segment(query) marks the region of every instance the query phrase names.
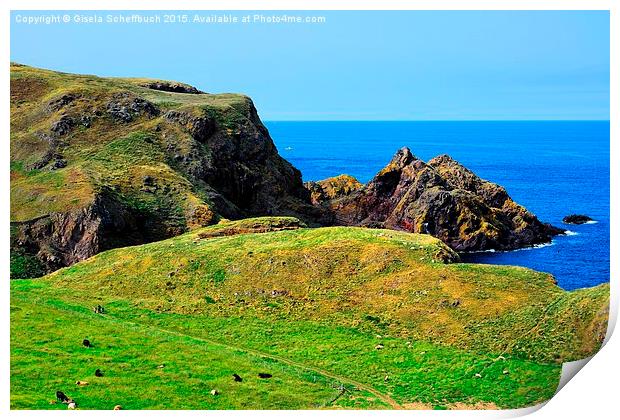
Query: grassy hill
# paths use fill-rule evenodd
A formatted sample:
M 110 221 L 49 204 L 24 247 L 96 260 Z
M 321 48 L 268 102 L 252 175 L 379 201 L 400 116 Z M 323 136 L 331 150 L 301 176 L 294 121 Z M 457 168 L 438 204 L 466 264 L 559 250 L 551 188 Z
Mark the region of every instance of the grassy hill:
M 200 191 L 193 192 L 188 182 L 166 163 L 165 151 L 153 139 L 156 126 L 162 122 L 162 118 L 155 118 L 159 109 L 165 110 L 204 107 L 221 114 L 223 119 L 232 118 L 233 110 L 242 110 L 250 104 L 248 97 L 233 94 L 219 95 L 174 93 L 144 88 L 147 80 L 104 78 L 63 73 L 19 65 L 11 65 L 11 94 L 12 116 L 11 120 L 12 192 L 11 220 L 16 221 L 30 220 L 53 212 L 81 208 L 93 199 L 98 189 L 119 186 L 137 201 L 156 201 L 146 191 L 142 191 L 142 177 L 148 175 L 160 177 L 166 181 L 181 205 L 192 201 L 204 204 L 207 200 L 200 196 Z M 43 159 L 49 150 L 49 139 L 40 137 L 40 133 L 47 133 L 63 116 L 80 120 L 67 123 L 62 154 L 68 165 L 55 171 L 44 171 Z M 125 121 L 103 114 L 113 96 L 120 93 L 139 98 L 147 98 L 156 108 L 151 109 L 146 106 L 129 111 Z M 183 135 L 177 129 L 179 148 L 190 148 L 191 136 Z M 156 198 L 164 194 L 155 192 Z M 129 165 L 135 168 L 128 172 Z
M 558 288 L 550 275 L 518 267 L 461 264 L 449 247 L 429 236 L 385 230 L 343 227 L 308 229 L 293 218 L 260 218 L 219 224 L 163 241 L 103 252 L 85 261 L 38 279 L 11 281 L 11 404 L 13 408 L 66 408 L 49 404 L 56 390 L 63 390 L 84 409 L 110 409 L 118 403 L 125 408 L 452 408 L 517 408 L 550 399 L 557 387 L 562 362 L 587 357 L 598 349 L 606 328 L 609 285 L 569 292 Z M 103 315 L 91 311 L 96 304 L 105 307 Z M 272 373 L 272 379 L 258 379 L 258 372 Z M 80 345 L 85 337 L 93 343 L 92 349 Z M 92 375 L 97 367 L 105 373 L 101 379 Z M 244 378 L 243 382 L 233 382 L 233 372 Z M 88 381 L 89 386 L 75 386 L 77 380 Z

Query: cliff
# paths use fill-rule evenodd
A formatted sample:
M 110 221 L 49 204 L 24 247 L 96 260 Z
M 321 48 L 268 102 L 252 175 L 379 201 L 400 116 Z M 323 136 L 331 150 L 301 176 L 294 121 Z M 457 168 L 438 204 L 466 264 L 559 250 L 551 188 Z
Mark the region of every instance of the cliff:
M 68 74 L 11 64 L 11 227 L 12 275 L 19 277 L 38 275 L 76 262 L 104 250 L 119 246 L 144 243 L 177 235 L 192 228 L 213 224 L 221 218 L 238 218 L 256 215 L 295 214 L 311 207 L 298 170 L 280 157 L 250 98 L 235 94 L 209 94 L 182 83 L 143 79 L 124 79 Z

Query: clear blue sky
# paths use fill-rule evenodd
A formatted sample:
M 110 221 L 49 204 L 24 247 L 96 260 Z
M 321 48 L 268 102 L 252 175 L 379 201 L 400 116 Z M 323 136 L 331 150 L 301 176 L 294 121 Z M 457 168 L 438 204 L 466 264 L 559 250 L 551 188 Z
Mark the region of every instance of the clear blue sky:
M 604 11 L 451 11 L 413 11 L 409 12 L 312 12 L 306 14 L 326 16 L 325 24 L 185 24 L 181 25 L 97 24 L 74 24 L 29 25 L 16 23 L 17 16 L 37 16 L 47 12 L 13 12 L 11 28 L 11 59 L 20 63 L 70 72 L 95 74 L 105 76 L 136 76 L 178 80 L 192 84 L 208 92 L 242 92 L 253 98 L 262 118 L 266 120 L 345 120 L 582 119 L 609 119 L 609 13 Z M 101 17 L 118 12 L 97 12 Z M 248 12 L 233 12 L 240 17 Z

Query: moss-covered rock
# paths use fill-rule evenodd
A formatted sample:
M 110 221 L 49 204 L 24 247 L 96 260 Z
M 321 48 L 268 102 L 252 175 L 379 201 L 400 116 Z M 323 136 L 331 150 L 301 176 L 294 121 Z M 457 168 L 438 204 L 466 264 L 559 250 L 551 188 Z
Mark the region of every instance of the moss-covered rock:
M 364 185 L 350 175 L 343 174 L 338 176 L 315 182 L 313 181 L 306 182 L 304 185 L 311 193 L 311 200 L 313 204 L 318 205 L 327 201 L 347 196 L 361 189 Z

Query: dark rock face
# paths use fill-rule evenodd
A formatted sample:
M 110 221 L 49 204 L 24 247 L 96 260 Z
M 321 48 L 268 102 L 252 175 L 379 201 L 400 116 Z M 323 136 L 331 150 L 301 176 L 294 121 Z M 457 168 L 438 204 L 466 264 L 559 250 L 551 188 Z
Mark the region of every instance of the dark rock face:
M 190 135 L 193 140 L 189 150 L 179 150 L 173 138 L 167 149 L 172 159 L 193 182 L 204 185 L 208 192 L 210 200 L 219 214 L 231 219 L 259 215 L 295 215 L 317 211 L 310 205 L 308 192 L 303 185 L 300 172 L 280 156 L 266 128 L 262 123 L 251 100 L 246 98 L 246 108 L 237 113 L 234 123 L 226 125 L 219 119 L 205 111 L 199 115 L 181 111 L 169 111 L 163 116 L 166 123 L 173 125 Z
M 67 166 L 68 162 L 60 156 L 58 156 L 54 162 L 50 167 L 50 170 L 56 170 L 64 168 Z
M 106 109 L 107 113 L 114 119 L 117 121 L 126 123 L 130 122 L 140 115 L 145 115 L 151 117 L 157 116 L 159 112 L 158 108 L 150 102 L 144 99 L 124 91 L 123 93 L 115 94 L 107 104 Z
M 435 158 L 426 163 L 412 155 L 409 149 L 403 148 L 396 153 L 391 162 L 372 179 L 367 185 L 351 194 L 332 199 L 322 204 L 334 224 L 388 228 L 432 235 L 440 239 L 457 251 L 508 250 L 549 242 L 553 236 L 564 231 L 542 223 L 523 207 L 512 201 L 503 187 L 481 179 L 472 172 L 446 155 Z
M 60 119 L 52 124 L 51 128 L 51 132 L 58 136 L 62 136 L 68 134 L 74 128 L 77 123 L 74 119 L 64 114 Z
M 583 224 L 594 220 L 588 216 L 584 215 L 573 214 L 571 215 L 565 216 L 563 219 L 563 223 L 568 224 Z
M 205 93 L 192 86 L 180 83 L 164 81 L 156 81 L 144 84 L 143 86 L 150 89 L 168 92 L 177 93 L 199 94 L 203 94 Z
M 49 101 L 47 105 L 47 111 L 51 113 L 51 112 L 55 112 L 65 107 L 69 104 L 73 102 L 81 96 L 75 93 L 66 93 L 68 94 L 63 94 Z
M 122 245 L 138 244 L 167 237 L 164 232 L 152 228 L 158 225 L 144 215 L 136 214 L 107 193 L 102 193 L 87 207 L 77 211 L 62 213 L 53 213 L 27 222 L 11 223 L 11 249 L 30 255 L 34 255 L 44 266 L 47 272 L 52 271 L 88 258 L 96 253 Z
M 203 143 L 214 133 L 216 128 L 215 121 L 207 116 L 194 116 L 187 112 L 183 112 L 172 110 L 165 113 L 164 117 L 167 121 L 175 123 L 179 125 L 195 139 L 200 142 Z

